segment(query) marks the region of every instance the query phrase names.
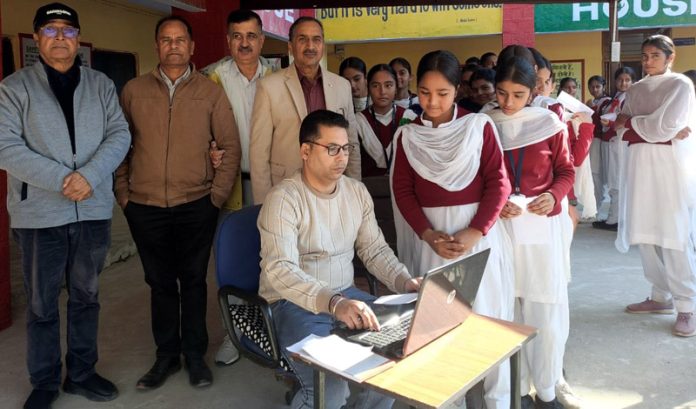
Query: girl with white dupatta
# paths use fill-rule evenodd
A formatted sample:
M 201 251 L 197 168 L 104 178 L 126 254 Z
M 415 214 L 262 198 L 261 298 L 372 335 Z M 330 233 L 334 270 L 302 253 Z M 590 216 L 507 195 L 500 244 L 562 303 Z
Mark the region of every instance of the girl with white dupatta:
M 668 36 L 656 35 L 647 38 L 642 45 L 642 67 L 648 76 L 631 87 L 627 92 L 623 108 L 616 120 L 618 135 L 630 144 L 621 157 L 619 204 L 619 230 L 616 242 L 617 250 L 627 252 L 630 245 L 638 245 L 646 279 L 652 284 L 652 295 L 644 301 L 626 306 L 629 313 L 649 313 L 672 314 L 675 306 L 678 314 L 672 331 L 674 335 L 686 337 L 696 335 L 696 321 L 694 314 L 696 303 L 696 253 L 694 240 L 696 213 L 696 137 L 690 134 L 695 129 L 696 103 L 693 85 L 687 77 L 670 71 L 670 67 L 675 58 L 674 45 Z
M 536 81 L 534 69 L 526 60 L 512 59 L 499 66 L 496 75 L 496 92 L 499 108 L 488 112 L 497 127 L 503 148 L 508 175 L 511 181 L 514 193 L 505 204 L 501 213 L 502 223 L 512 240 L 515 275 L 515 320 L 539 328 L 538 336 L 523 348 L 521 387 L 523 407 L 550 408 L 562 408 L 556 397 L 555 385 L 561 379 L 564 353 L 569 329 L 569 319 L 567 285 L 570 271 L 569 253 L 572 236 L 572 226 L 568 211 L 567 195 L 573 185 L 574 169 L 570 160 L 565 132 L 567 128 L 552 111 L 538 107 L 529 107 Z M 529 393 L 532 382 L 536 390 L 536 402 L 532 403 Z
M 392 143 L 394 135 L 400 124 L 406 109 L 393 103 L 396 94 L 397 78 L 395 72 L 388 64 L 378 64 L 370 69 L 367 75 L 367 81 L 369 94 L 372 104 L 364 110 L 356 114 L 356 121 L 360 144 L 361 166 L 362 177 L 382 176 L 387 175 L 391 159 Z
M 575 179 L 573 187 L 568 195 L 569 203 L 568 210 L 575 229 L 581 218 L 590 218 L 595 216 L 597 212 L 596 201 L 594 195 L 595 188 L 592 177 L 591 163 L 592 159 L 587 159 L 593 137 L 594 127 L 591 116 L 584 113 L 577 113 L 573 114 L 566 111 L 563 105 L 549 95 L 553 92 L 555 75 L 549 61 L 536 49 L 530 48 L 538 67 L 536 74 L 536 86 L 533 99 L 530 106 L 549 109 L 556 114 L 567 126 L 567 134 L 570 157 L 575 169 Z M 582 214 L 578 214 L 577 207 L 578 203 L 582 204 Z
M 395 99 L 395 103 L 399 106 L 413 111 L 419 114 L 422 112 L 421 108 L 419 104 L 418 96 L 410 92 L 410 82 L 412 77 L 411 72 L 411 64 L 404 58 L 400 57 L 396 57 L 388 63 L 397 75 L 397 90 Z
M 510 185 L 505 172 L 502 154 L 493 123 L 487 115 L 469 113 L 456 106 L 455 97 L 460 80 L 459 63 L 452 53 L 445 51 L 435 51 L 425 55 L 420 61 L 417 72 L 419 99 L 423 105 L 424 113 L 412 122 L 399 128 L 395 141 L 395 156 L 391 172 L 398 251 L 401 259 L 413 274 L 422 275 L 433 268 L 488 248 L 491 252 L 473 307 L 477 313 L 507 320 L 513 319 L 513 289 L 511 256 L 509 239 L 496 221 L 510 191 Z M 507 362 L 501 365 L 484 380 L 484 400 L 488 409 L 510 409 L 510 388 L 509 367 Z

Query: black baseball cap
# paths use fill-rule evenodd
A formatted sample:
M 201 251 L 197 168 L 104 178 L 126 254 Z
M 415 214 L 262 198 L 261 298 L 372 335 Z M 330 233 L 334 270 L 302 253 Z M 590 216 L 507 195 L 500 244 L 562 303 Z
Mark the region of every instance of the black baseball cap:
M 77 12 L 72 8 L 61 3 L 50 3 L 39 8 L 36 12 L 33 22 L 34 32 L 37 32 L 40 27 L 53 20 L 65 20 L 72 26 L 79 29 L 80 26 Z

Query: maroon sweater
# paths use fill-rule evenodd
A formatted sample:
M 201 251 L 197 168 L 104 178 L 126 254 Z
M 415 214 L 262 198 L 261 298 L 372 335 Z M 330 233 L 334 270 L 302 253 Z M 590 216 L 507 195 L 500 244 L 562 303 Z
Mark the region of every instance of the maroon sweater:
M 525 147 L 510 150 L 505 152 L 505 166 L 514 190 L 514 174 L 508 152 L 511 152 L 516 167 L 518 165 L 520 151 L 524 149 L 520 186 L 520 193 L 528 197 L 537 196 L 547 191 L 552 194 L 556 201 L 554 208 L 548 215 L 549 217 L 559 214 L 561 210 L 561 201 L 570 191 L 573 185 L 575 174 L 573 164 L 570 159 L 568 147 L 562 131 L 546 139 Z
M 366 118 L 385 150 L 391 143 L 400 121 L 406 109 L 397 105 L 392 123 L 388 125 L 384 125 L 376 119 L 368 107 L 361 112 Z M 361 171 L 362 177 L 381 176 L 388 174 L 388 168 L 379 168 L 374 160 L 361 145 L 360 147 L 361 163 Z
M 457 192 L 451 192 L 423 178 L 411 167 L 400 140 L 396 148 L 393 181 L 394 197 L 399 210 L 407 222 L 419 237 L 432 226 L 422 210 L 423 207 L 433 207 L 454 206 L 479 203 L 478 210 L 468 226 L 477 229 L 485 235 L 495 223 L 511 191 L 510 183 L 507 177 L 502 154 L 498 146 L 493 129 L 489 123 L 483 129 L 483 144 L 478 173 L 467 187 Z M 458 108 L 457 117 L 461 117 L 467 114 L 465 110 Z M 413 123 L 422 124 L 419 117 Z

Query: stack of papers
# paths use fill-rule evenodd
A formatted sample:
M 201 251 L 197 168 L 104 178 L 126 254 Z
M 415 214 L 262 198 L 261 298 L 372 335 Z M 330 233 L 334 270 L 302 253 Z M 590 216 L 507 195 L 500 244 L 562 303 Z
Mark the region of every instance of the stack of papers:
M 371 347 L 362 346 L 345 340 L 335 335 L 323 337 L 312 334 L 299 342 L 288 347 L 288 351 L 299 356 L 303 360 L 308 361 L 356 382 L 361 382 L 385 370 L 394 364 L 394 362 L 371 351 Z

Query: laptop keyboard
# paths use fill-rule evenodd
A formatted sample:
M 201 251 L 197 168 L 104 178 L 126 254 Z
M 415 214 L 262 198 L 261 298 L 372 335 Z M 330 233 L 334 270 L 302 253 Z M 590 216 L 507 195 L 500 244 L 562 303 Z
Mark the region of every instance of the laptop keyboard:
M 382 348 L 387 346 L 395 342 L 400 341 L 406 338 L 411 323 L 412 315 L 410 315 L 400 320 L 396 325 L 382 327 L 380 331 L 370 332 L 361 337 L 361 341 L 374 345 L 375 347 Z

